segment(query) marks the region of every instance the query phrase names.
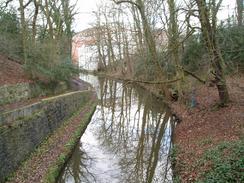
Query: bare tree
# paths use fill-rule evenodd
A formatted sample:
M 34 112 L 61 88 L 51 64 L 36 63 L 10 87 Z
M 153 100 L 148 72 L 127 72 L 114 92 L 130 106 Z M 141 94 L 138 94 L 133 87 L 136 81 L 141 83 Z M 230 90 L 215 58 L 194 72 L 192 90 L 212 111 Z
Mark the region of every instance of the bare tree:
M 181 46 L 180 41 L 180 37 L 178 19 L 178 9 L 177 11 L 175 0 L 167 0 L 169 12 L 169 19 L 167 23 L 168 29 L 168 47 L 169 57 L 170 61 L 172 61 L 176 68 L 176 78 L 183 78 L 184 73 L 181 66 L 180 61 L 180 48 Z M 182 95 L 181 84 L 181 83 L 179 80 L 177 83 L 177 89 L 180 95 Z
M 244 6 L 243 8 L 244 1 L 242 0 L 236 0 L 237 10 L 237 18 L 238 26 L 242 26 L 243 24 L 243 16 Z
M 98 10 L 95 14 L 96 18 L 96 26 L 95 24 L 96 30 L 95 37 L 97 50 L 98 52 L 98 69 L 105 69 L 106 71 L 107 67 L 106 61 L 105 57 L 104 52 L 104 47 L 103 49 L 104 45 L 103 43 L 104 41 L 104 33 L 103 35 L 104 30 L 101 24 L 101 8 L 100 6 Z
M 216 16 L 222 1 L 223 0 L 219 0 L 217 4 L 215 0 L 211 1 L 212 6 L 211 10 L 207 5 L 205 1 L 206 0 L 193 0 L 196 2 L 198 9 L 199 14 L 199 18 L 201 25 L 201 29 L 204 41 L 209 54 L 214 72 L 213 73 L 215 78 L 215 82 L 218 90 L 220 102 L 221 105 L 225 105 L 229 100 L 229 96 L 222 64 L 223 64 L 223 59 L 220 51 L 218 47 L 216 36 L 216 23 L 217 19 Z M 212 18 L 212 22 L 210 21 Z M 212 17 L 209 16 L 212 15 Z
M 151 59 L 152 63 L 154 63 L 155 69 L 156 70 L 158 75 L 159 75 L 159 78 L 163 78 L 163 70 L 161 65 L 160 65 L 156 50 L 156 46 L 154 38 L 153 33 L 149 24 L 146 14 L 144 2 L 143 0 L 138 0 L 134 1 L 130 0 L 124 0 L 118 1 L 114 0 L 115 3 L 117 4 L 128 3 L 134 6 L 138 9 L 140 14 L 143 27 L 144 36 L 148 51 L 149 51 L 149 55 Z
M 22 43 L 23 50 L 24 60 L 25 64 L 27 61 L 27 24 L 25 18 L 25 9 L 24 0 L 19 0 L 19 5 L 20 17 L 21 27 Z
M 40 4 L 39 0 L 34 0 L 33 2 L 35 7 L 33 19 L 32 26 L 32 40 L 35 41 L 36 33 L 37 30 L 36 29 L 37 19 L 39 11 Z

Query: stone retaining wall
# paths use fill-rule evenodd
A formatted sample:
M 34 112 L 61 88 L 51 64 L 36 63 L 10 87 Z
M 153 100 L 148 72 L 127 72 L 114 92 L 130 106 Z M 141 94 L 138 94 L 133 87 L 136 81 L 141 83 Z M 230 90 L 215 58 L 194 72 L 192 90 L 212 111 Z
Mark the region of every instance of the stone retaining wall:
M 17 120 L 19 120 L 27 117 L 32 115 L 37 112 L 41 110 L 43 106 L 43 104 L 42 102 L 38 102 L 27 106 L 10 111 L 5 112 L 1 114 L 0 115 L 0 126 L 9 124 L 9 125 L 13 122 Z
M 39 103 L 20 109 L 7 113 L 8 118 L 4 118 L 5 123 L 0 124 L 0 182 L 2 181 L 13 172 L 14 172 L 21 162 L 25 160 L 34 149 L 51 133 L 56 129 L 79 108 L 85 105 L 90 100 L 94 93 L 90 91 L 78 91 L 50 98 L 43 100 Z M 33 112 L 33 115 L 29 115 Z

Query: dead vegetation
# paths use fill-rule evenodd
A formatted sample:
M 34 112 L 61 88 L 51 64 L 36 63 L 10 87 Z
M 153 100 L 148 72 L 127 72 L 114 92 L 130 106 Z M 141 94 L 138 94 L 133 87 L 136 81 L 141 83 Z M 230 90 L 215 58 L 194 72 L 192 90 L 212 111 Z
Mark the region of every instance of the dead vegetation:
M 10 84 L 14 84 L 26 82 L 31 82 L 33 81 L 29 80 L 27 76 L 24 72 L 23 66 L 15 61 L 8 58 L 8 57 L 1 55 L 0 56 L 0 85 Z
M 241 140 L 244 135 L 244 113 L 243 115 L 244 107 L 244 76 L 236 76 L 227 78 L 227 81 L 230 93 L 231 102 L 225 108 L 219 108 L 216 104 L 218 100 L 218 95 L 217 90 L 213 87 L 202 86 L 196 89 L 196 94 L 197 106 L 194 108 L 190 108 L 183 104 L 176 103 L 172 104 L 173 110 L 179 115 L 182 120 L 182 122 L 177 125 L 174 135 L 174 143 L 178 150 L 175 161 L 175 170 L 182 182 L 194 182 L 200 178 L 200 174 L 210 167 L 204 166 L 199 166 L 199 161 L 205 152 L 223 142 L 231 142 Z

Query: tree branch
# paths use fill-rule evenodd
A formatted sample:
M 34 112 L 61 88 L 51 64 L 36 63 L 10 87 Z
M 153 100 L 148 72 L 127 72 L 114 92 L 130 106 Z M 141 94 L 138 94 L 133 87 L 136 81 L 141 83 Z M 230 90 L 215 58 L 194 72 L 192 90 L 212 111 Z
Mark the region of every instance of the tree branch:
M 193 77 L 199 81 L 204 84 L 206 83 L 206 81 L 202 79 L 195 74 L 188 70 L 182 67 L 180 67 L 185 73 Z M 179 66 L 178 65 L 178 67 L 179 67 Z
M 24 9 L 34 0 L 29 0 L 23 7 Z
M 14 0 L 7 0 L 5 4 L 5 9 L 7 7 L 9 3 L 13 1 Z
M 132 82 L 131 83 L 135 82 L 136 83 L 154 84 L 167 84 L 176 82 L 182 79 L 183 78 L 177 78 L 177 79 L 162 81 L 148 81 L 138 80 L 124 79 L 123 80 L 127 81 L 128 83 Z
M 135 2 L 128 0 L 121 0 L 119 1 L 113 0 L 113 2 L 119 5 L 120 4 L 124 3 L 128 3 L 134 5 L 140 10 L 141 10 L 141 6 Z

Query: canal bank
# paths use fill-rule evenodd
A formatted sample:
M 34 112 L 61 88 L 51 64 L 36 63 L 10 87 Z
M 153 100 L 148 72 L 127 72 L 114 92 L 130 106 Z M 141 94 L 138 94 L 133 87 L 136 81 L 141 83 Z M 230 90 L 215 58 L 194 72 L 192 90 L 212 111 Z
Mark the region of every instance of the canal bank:
M 192 95 L 191 90 L 184 94 L 184 101 L 166 101 L 172 112 L 176 116 L 179 122 L 175 128 L 173 135 L 173 145 L 171 157 L 174 177 L 173 180 L 178 183 L 201 182 L 244 182 L 244 176 L 243 172 L 244 162 L 243 154 L 244 150 L 244 118 L 243 114 L 244 108 L 244 87 L 243 83 L 244 79 L 243 75 L 238 75 L 227 78 L 227 83 L 231 100 L 226 107 L 218 107 L 218 97 L 217 88 L 205 85 L 198 85 L 195 89 L 194 98 L 196 102 L 194 108 L 192 105 Z M 150 85 L 141 85 L 147 90 L 159 97 L 163 97 L 160 93 L 160 91 Z
M 30 182 L 55 182 L 55 180 L 58 175 L 60 170 L 74 148 L 77 141 L 84 131 L 94 111 L 96 104 L 96 94 L 92 91 L 87 91 L 86 100 L 79 100 L 73 101 L 73 103 L 68 105 L 73 107 L 77 106 L 75 112 L 69 117 L 66 116 L 65 120 L 62 123 L 62 125 L 49 135 L 46 138 L 38 147 L 33 153 L 31 153 L 29 158 L 20 165 L 18 169 L 15 173 L 8 177 L 8 182 L 14 182 L 18 183 L 23 182 L 29 183 Z M 62 107 L 60 109 L 61 114 L 66 107 L 69 107 L 66 105 Z M 81 105 L 75 105 L 75 103 L 84 103 Z M 38 135 L 38 128 L 35 136 Z M 57 112 L 53 111 L 56 115 L 59 110 Z

